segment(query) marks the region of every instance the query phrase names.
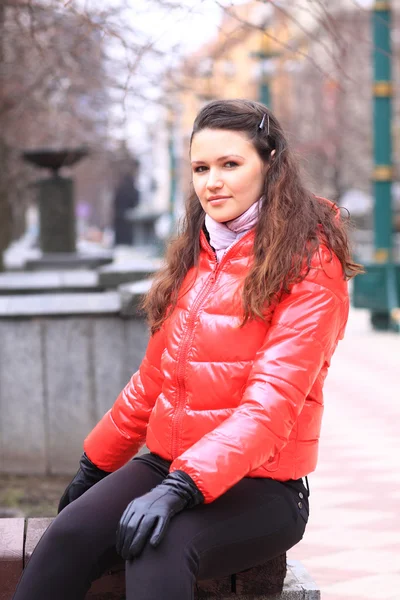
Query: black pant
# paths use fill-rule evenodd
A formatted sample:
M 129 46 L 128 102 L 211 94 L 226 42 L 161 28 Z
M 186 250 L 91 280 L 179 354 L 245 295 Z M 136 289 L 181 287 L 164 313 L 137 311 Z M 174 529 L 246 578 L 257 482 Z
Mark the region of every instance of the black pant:
M 196 579 L 200 580 L 233 574 L 263 563 L 286 551 L 300 541 L 303 535 L 308 517 L 308 493 L 301 479 L 283 483 L 268 479 L 245 478 L 212 503 L 185 510 L 174 517 L 169 524 L 165 538 L 157 549 L 147 545 L 139 557 L 126 563 L 126 600 L 192 600 Z M 83 600 L 92 582 L 119 560 L 115 550 L 116 529 L 122 513 L 131 500 L 144 494 L 161 482 L 168 473 L 170 463 L 151 453 L 135 459 L 97 484 L 63 510 L 53 522 L 37 546 L 24 572 L 14 596 L 14 600 Z

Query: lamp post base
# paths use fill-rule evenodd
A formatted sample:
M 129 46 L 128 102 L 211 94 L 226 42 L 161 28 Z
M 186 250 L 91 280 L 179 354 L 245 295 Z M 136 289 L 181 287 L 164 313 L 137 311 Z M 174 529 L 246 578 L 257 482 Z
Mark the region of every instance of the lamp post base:
M 354 279 L 353 298 L 353 306 L 356 308 L 365 308 L 371 311 L 370 321 L 373 328 L 378 331 L 391 331 L 400 332 L 400 264 L 389 262 L 384 264 L 374 263 L 364 265 L 366 273 L 358 276 Z

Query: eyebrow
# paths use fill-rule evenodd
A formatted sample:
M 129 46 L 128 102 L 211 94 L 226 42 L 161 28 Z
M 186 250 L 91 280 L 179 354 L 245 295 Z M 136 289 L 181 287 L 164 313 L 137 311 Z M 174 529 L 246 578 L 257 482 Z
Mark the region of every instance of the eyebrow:
M 223 156 L 222 156 L 217 159 L 218 161 L 222 161 L 228 159 L 226 158 L 231 158 L 235 157 L 244 160 L 244 157 L 239 155 L 231 154 Z M 208 161 L 204 161 L 201 160 L 197 161 L 192 161 L 191 164 L 193 165 L 197 164 L 201 164 Z

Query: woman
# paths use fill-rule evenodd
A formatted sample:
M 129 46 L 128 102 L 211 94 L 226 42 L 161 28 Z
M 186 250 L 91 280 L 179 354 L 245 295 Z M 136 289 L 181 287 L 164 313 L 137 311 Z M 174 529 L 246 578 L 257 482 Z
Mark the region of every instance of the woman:
M 322 388 L 333 352 L 344 333 L 349 306 L 346 280 L 362 270 L 351 260 L 345 226 L 335 205 L 306 191 L 281 128 L 273 114 L 262 104 L 244 100 L 214 101 L 203 108 L 195 120 L 190 151 L 194 192 L 188 200 L 183 231 L 170 247 L 164 270 L 159 273 L 144 303 L 152 333 L 144 360 L 113 406 L 86 438 L 79 471 L 60 500 L 60 513 L 39 543 L 19 584 L 14 600 L 82 600 L 93 579 L 115 560 L 115 551 L 126 560 L 126 586 L 128 600 L 192 600 L 195 581 L 234 573 L 262 563 L 288 550 L 302 539 L 308 518 L 308 492 L 302 479 L 315 469 L 323 405 Z M 151 452 L 131 460 L 145 441 Z

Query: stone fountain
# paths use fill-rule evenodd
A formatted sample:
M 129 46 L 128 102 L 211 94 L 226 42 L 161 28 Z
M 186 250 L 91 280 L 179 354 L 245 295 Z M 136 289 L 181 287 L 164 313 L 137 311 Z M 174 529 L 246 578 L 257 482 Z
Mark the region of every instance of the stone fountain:
M 31 270 L 61 268 L 94 268 L 112 261 L 112 253 L 107 251 L 100 251 L 94 255 L 83 255 L 76 250 L 76 222 L 74 204 L 74 183 L 72 178 L 61 176 L 59 172 L 62 167 L 71 167 L 89 154 L 87 148 L 78 148 L 74 149 L 62 149 L 58 150 L 42 149 L 24 152 L 23 157 L 25 161 L 43 169 L 49 169 L 52 173 L 50 177 L 36 181 L 40 223 L 40 248 L 43 254 L 40 258 L 27 261 L 26 268 Z

